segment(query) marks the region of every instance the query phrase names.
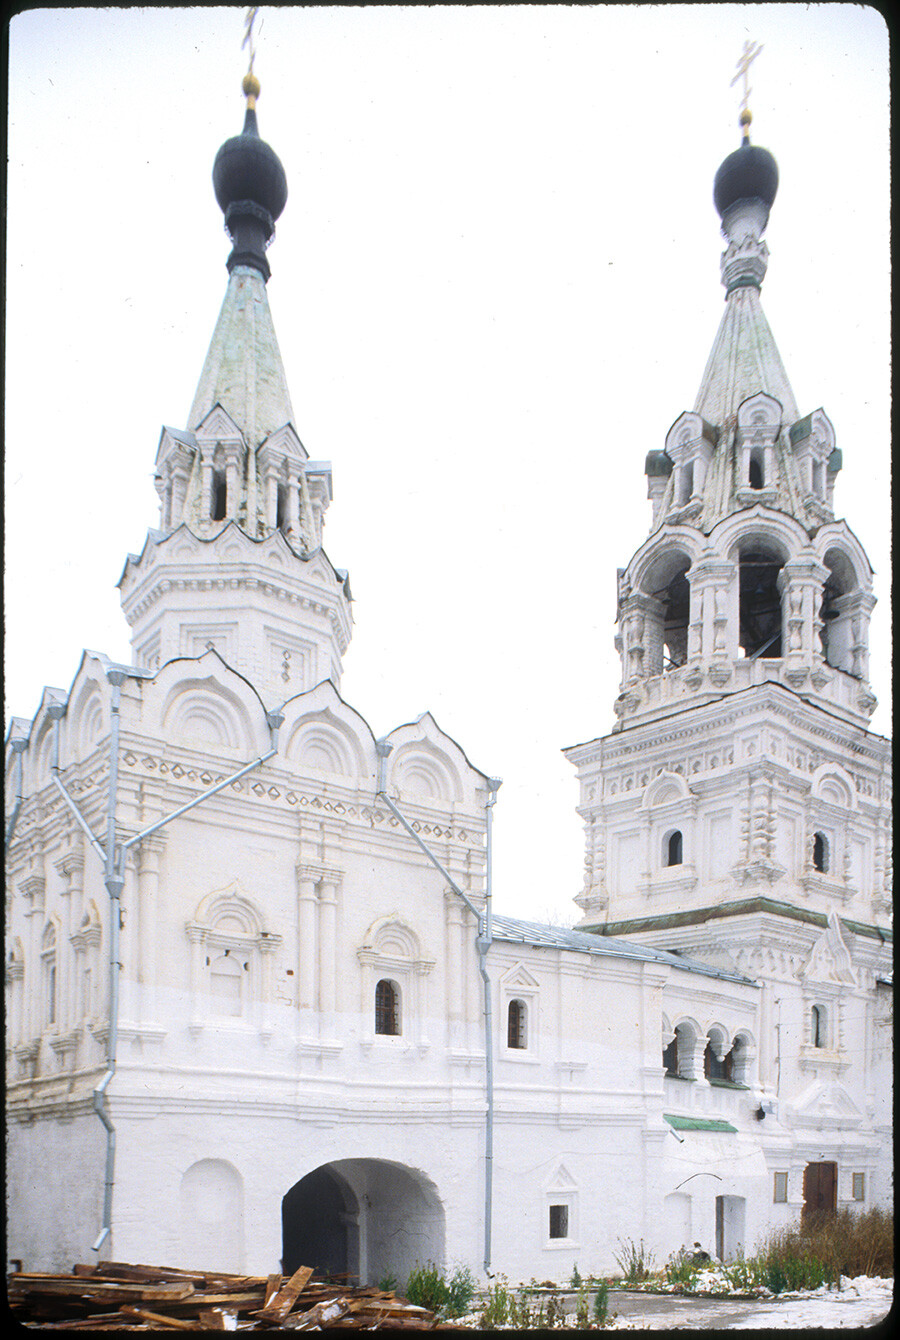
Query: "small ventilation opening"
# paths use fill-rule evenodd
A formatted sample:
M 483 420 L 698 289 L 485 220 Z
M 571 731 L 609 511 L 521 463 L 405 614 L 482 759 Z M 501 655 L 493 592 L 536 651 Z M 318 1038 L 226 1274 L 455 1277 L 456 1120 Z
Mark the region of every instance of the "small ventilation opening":
M 287 487 L 280 482 L 277 487 L 276 516 L 276 529 L 284 530 L 286 522 L 287 502 Z
M 211 520 L 216 521 L 225 519 L 226 513 L 227 489 L 225 472 L 220 470 L 214 470 L 212 480 L 210 514 Z
M 813 867 L 817 872 L 827 873 L 829 864 L 828 859 L 828 845 L 827 840 L 824 834 L 820 832 L 815 832 L 813 839 Z

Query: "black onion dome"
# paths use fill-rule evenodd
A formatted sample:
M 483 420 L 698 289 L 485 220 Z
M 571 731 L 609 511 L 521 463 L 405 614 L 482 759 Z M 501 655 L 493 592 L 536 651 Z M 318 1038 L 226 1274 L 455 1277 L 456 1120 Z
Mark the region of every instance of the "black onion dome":
M 251 201 L 267 211 L 274 221 L 283 211 L 287 198 L 287 183 L 285 171 L 278 157 L 270 145 L 260 138 L 254 108 L 247 108 L 243 133 L 227 140 L 218 150 L 213 167 L 213 183 L 217 202 L 224 213 L 230 205 L 243 201 Z
M 742 146 L 727 157 L 717 171 L 714 183 L 714 204 L 721 217 L 738 200 L 755 199 L 762 200 L 768 209 L 772 207 L 778 186 L 778 171 L 777 164 L 772 154 L 762 147 L 745 142 Z

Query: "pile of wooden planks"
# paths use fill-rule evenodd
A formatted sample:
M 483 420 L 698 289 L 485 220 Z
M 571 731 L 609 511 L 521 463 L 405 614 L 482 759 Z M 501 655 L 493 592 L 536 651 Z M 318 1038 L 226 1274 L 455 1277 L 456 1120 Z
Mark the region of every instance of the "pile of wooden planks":
M 13 1319 L 30 1328 L 49 1330 L 129 1330 L 158 1331 L 235 1330 L 242 1331 L 350 1329 L 452 1330 L 461 1328 L 438 1321 L 434 1314 L 388 1291 L 314 1278 L 313 1269 L 304 1266 L 291 1275 L 249 1276 L 120 1263 L 75 1266 L 69 1275 L 21 1272 L 8 1276 L 8 1301 Z

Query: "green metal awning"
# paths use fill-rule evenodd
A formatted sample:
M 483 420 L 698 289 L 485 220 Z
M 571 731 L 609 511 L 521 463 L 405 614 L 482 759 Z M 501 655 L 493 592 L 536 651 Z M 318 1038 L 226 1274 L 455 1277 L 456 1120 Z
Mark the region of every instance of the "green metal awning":
M 675 1130 L 694 1131 L 707 1131 L 733 1133 L 737 1133 L 737 1128 L 725 1120 L 703 1118 L 687 1117 L 663 1113 L 664 1118 Z

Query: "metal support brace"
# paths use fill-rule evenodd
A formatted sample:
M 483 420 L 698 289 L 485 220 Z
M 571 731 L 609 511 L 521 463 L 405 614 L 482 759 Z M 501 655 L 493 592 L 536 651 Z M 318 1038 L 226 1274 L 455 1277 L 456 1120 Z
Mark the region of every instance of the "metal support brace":
M 105 845 L 99 841 L 60 778 L 60 722 L 67 709 L 67 703 L 52 703 L 47 712 L 56 722 L 52 771 L 53 780 L 70 810 L 104 865 L 105 883 L 110 901 L 109 1014 L 107 1037 L 107 1064 L 105 1073 L 92 1093 L 94 1109 L 106 1132 L 103 1223 L 91 1249 L 97 1253 L 112 1233 L 112 1203 L 115 1167 L 116 1133 L 108 1108 L 107 1090 L 116 1073 L 119 1003 L 121 896 L 124 885 L 125 853 L 134 845 L 227 787 L 267 761 L 278 752 L 278 732 L 285 719 L 280 711 L 266 712 L 266 721 L 271 733 L 273 748 L 163 818 L 122 843 L 116 843 L 115 822 L 118 792 L 121 687 L 128 673 L 125 668 L 109 667 L 106 677 L 112 686 L 110 729 L 110 771 L 107 810 L 107 828 Z M 22 800 L 19 796 L 10 827 L 11 832 Z
M 390 811 L 447 882 L 452 891 L 460 898 L 477 919 L 478 926 L 475 944 L 483 987 L 483 1008 L 485 1051 L 485 1181 L 484 1206 L 484 1272 L 490 1274 L 492 1234 L 493 1148 L 494 1103 L 492 989 L 487 967 L 487 953 L 492 942 L 492 812 L 501 781 L 495 778 L 487 778 L 488 798 L 486 802 L 486 885 L 484 910 L 478 909 L 407 820 L 386 791 L 386 763 L 393 746 L 383 739 L 376 742 L 376 750 L 379 760 L 376 798 L 381 796 Z

